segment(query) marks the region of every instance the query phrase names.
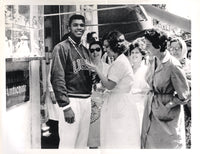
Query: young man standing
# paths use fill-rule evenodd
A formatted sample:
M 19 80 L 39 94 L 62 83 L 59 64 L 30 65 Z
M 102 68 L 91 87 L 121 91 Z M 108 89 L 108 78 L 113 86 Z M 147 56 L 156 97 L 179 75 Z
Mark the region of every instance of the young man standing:
M 60 108 L 59 111 L 59 131 L 60 139 L 59 148 L 86 148 L 87 144 L 89 129 L 91 109 L 91 100 L 90 98 L 92 86 L 92 78 L 91 73 L 88 69 L 85 64 L 85 60 L 90 61 L 90 54 L 86 48 L 81 44 L 81 39 L 85 30 L 85 20 L 84 16 L 75 14 L 70 17 L 69 22 L 69 26 L 70 34 L 68 38 L 60 43 L 56 45 L 53 51 L 52 65 L 51 76 L 51 82 L 55 93 L 56 99 Z

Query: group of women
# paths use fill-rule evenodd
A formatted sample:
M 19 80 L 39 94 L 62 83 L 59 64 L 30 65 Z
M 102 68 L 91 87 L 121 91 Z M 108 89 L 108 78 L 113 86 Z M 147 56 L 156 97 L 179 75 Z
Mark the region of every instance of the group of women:
M 88 147 L 108 148 L 155 149 L 164 149 L 185 148 L 185 136 L 184 113 L 183 106 L 187 104 L 190 108 L 190 83 L 191 79 L 190 62 L 187 58 L 187 48 L 185 42 L 180 38 L 174 38 L 170 40 L 168 36 L 163 32 L 155 29 L 145 31 L 144 36 L 137 39 L 130 43 L 126 41 L 124 35 L 117 31 L 113 31 L 107 34 L 102 41 L 94 41 L 89 44 L 89 49 L 93 63 L 86 61 L 87 66 L 91 71 L 96 73 L 96 81 L 93 86 L 92 99 L 92 110 L 90 130 L 88 140 Z M 56 112 L 57 105 L 52 111 L 53 119 L 57 120 L 58 116 Z M 53 95 L 51 86 L 49 86 L 49 93 L 55 102 L 55 98 Z
M 95 84 L 92 96 L 93 105 L 96 103 L 100 113 L 100 119 L 98 122 L 99 127 L 90 128 L 90 132 L 88 144 L 92 147 L 109 148 L 139 148 L 148 149 L 152 148 L 157 149 L 165 148 L 169 149 L 176 148 L 185 148 L 185 135 L 184 114 L 183 105 L 190 103 L 190 91 L 189 84 L 191 79 L 189 62 L 186 58 L 187 48 L 184 41 L 179 38 L 169 40 L 168 36 L 164 32 L 153 29 L 146 31 L 143 38 L 139 38 L 129 44 L 124 38 L 124 35 L 116 31 L 111 32 L 102 40 L 103 44 L 98 41 L 92 42 L 89 47 L 92 57 L 92 63 L 86 62 L 89 69 L 97 74 L 100 82 Z M 102 56 L 104 51 L 108 57 Z M 96 140 L 91 140 L 94 134 Z M 98 130 L 100 135 L 98 136 Z

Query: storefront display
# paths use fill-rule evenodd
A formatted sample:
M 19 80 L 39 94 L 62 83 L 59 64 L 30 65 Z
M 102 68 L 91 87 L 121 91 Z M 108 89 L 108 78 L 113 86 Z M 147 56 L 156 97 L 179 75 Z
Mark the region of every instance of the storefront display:
M 10 58 L 39 57 L 43 57 L 44 55 L 44 43 L 43 16 L 43 6 L 17 5 L 8 5 L 6 6 L 5 7 L 5 31 L 6 53 L 6 58 Z
M 6 108 L 8 109 L 12 107 L 28 101 L 29 101 L 30 94 L 29 93 L 29 71 L 27 70 L 25 71 L 19 71 L 7 72 L 6 75 L 6 99 L 7 103 L 6 104 Z
M 7 143 L 14 143 L 14 149 L 21 148 L 19 149 L 32 148 L 40 148 L 41 144 L 41 122 L 40 111 L 41 97 L 43 94 L 42 90 L 44 86 L 45 80 L 46 82 L 44 72 L 46 71 L 44 65 L 45 67 L 44 32 L 44 5 L 4 5 L 5 21 L 5 46 L 4 51 L 6 66 L 6 111 L 7 122 L 6 120 Z M 16 126 L 13 132 L 13 123 L 17 122 Z
M 45 55 L 44 48 L 44 28 L 43 13 L 44 7 L 36 5 L 5 5 L 5 39 L 6 51 L 5 49 L 6 55 L 6 102 L 7 100 L 6 106 L 8 110 L 9 108 L 28 101 L 30 96 L 29 91 L 29 69 L 30 69 L 29 65 L 32 60 L 36 60 L 43 59 Z

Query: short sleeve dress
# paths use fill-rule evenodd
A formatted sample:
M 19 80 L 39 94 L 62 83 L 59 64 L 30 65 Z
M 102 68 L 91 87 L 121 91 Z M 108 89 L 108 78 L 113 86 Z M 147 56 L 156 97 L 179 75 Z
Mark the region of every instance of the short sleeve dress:
M 127 57 L 122 53 L 111 65 L 108 71 L 108 78 L 116 83 L 116 86 L 109 93 L 105 99 L 101 112 L 100 131 L 101 144 L 101 148 L 140 148 L 140 138 L 139 121 L 139 117 L 135 103 L 131 100 L 133 99 L 131 92 L 131 88 L 133 84 L 133 73 L 131 65 Z

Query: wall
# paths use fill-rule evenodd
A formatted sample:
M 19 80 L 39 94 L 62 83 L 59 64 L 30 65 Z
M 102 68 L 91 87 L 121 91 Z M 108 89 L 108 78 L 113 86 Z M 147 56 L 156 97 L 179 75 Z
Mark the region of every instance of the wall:
M 6 151 L 14 150 L 17 151 L 28 148 L 31 148 L 31 119 L 30 115 L 31 111 L 31 106 L 30 102 L 27 102 L 25 103 L 10 109 L 6 112 L 5 119 L 6 122 L 5 123 L 6 127 L 4 127 L 6 130 Z

